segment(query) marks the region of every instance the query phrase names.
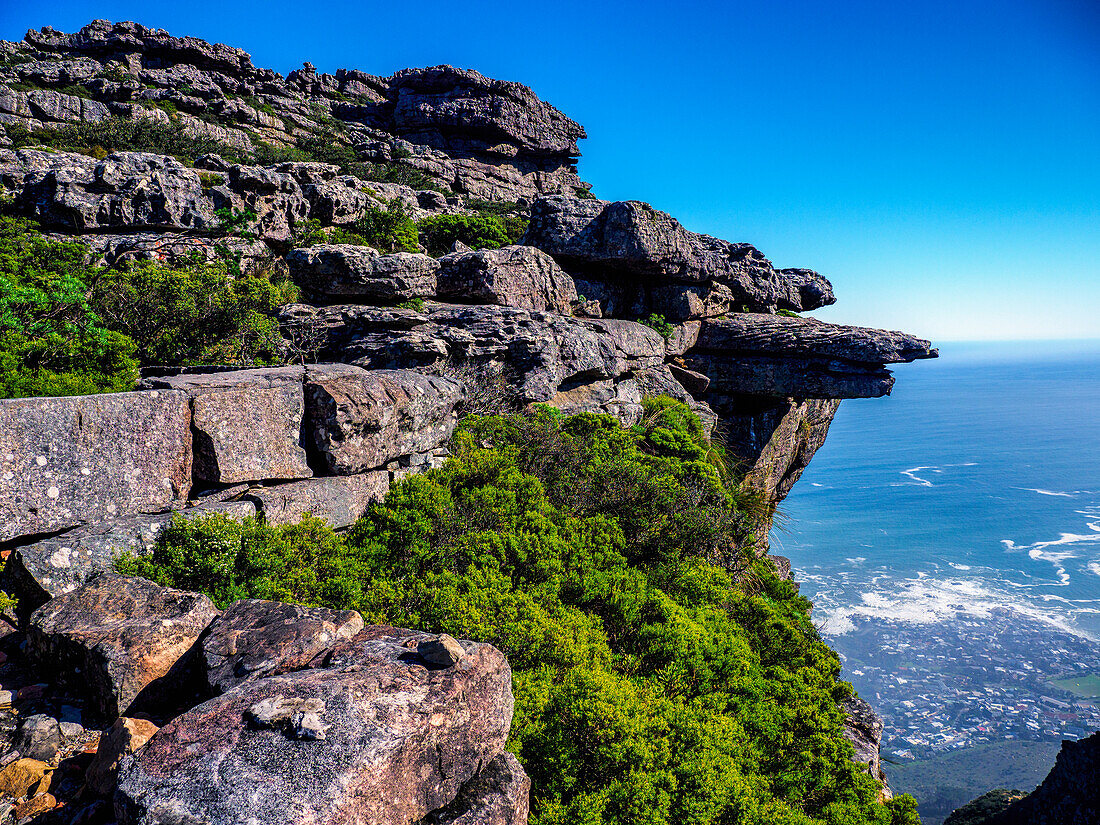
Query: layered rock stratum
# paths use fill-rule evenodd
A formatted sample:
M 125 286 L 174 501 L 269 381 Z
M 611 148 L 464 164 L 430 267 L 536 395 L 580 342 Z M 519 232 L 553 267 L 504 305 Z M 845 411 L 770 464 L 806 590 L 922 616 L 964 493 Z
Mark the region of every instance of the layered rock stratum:
M 643 397 L 666 394 L 691 406 L 710 431 L 720 427 L 744 484 L 763 504 L 745 539 L 765 554 L 772 514 L 823 442 L 840 399 L 882 397 L 894 384 L 886 365 L 937 356 L 929 342 L 903 333 L 833 325 L 795 315 L 836 301 L 829 279 L 809 269 L 777 268 L 754 246 L 698 234 L 644 202 L 598 200 L 576 173 L 583 128 L 522 85 L 447 66 L 404 70 L 384 79 L 354 69 L 321 74 L 308 64 L 286 76 L 254 66 L 243 50 L 132 24 L 96 21 L 71 35 L 46 28 L 0 46 L 0 184 L 16 212 L 35 218 L 46 232 L 83 242 L 96 263 L 236 255 L 243 268 L 262 263 L 287 267 L 306 300 L 278 311 L 290 363 L 280 367 L 148 369 L 133 393 L 0 401 L 0 539 L 8 551 L 6 584 L 18 597 L 29 662 L 53 685 L 85 685 L 88 717 L 106 728 L 86 781 L 100 797 L 71 821 L 132 823 L 447 823 L 517 825 L 527 820 L 530 782 L 516 758 L 505 752 L 513 701 L 508 663 L 493 646 L 363 623 L 359 614 L 252 601 L 236 602 L 220 614 L 204 597 L 112 573 L 117 552 L 146 553 L 171 518 L 215 514 L 285 525 L 309 512 L 345 529 L 401 477 L 441 464 L 458 414 L 490 402 L 608 413 L 629 426 L 641 417 Z M 529 220 L 521 241 L 499 249 L 395 252 L 342 243 L 298 243 L 302 225 L 348 228 L 381 203 L 395 203 L 413 217 L 473 214 L 489 200 Z M 33 136 L 73 125 L 115 122 L 167 124 L 215 149 L 191 160 L 138 151 L 78 153 L 33 147 Z M 18 755 L 0 774 L 28 803 L 48 796 L 50 762 Z M 264 146 L 302 146 L 319 139 L 340 145 L 353 168 L 311 161 L 262 164 Z M 879 779 L 878 722 L 867 703 L 852 702 L 850 732 L 860 760 Z M 24 721 L 38 757 L 84 734 Z M 251 237 L 225 236 L 224 214 L 254 214 Z

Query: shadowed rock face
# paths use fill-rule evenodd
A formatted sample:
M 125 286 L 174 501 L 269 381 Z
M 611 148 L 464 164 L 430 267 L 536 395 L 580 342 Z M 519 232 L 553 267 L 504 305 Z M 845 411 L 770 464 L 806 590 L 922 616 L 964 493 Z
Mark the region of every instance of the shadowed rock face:
M 464 785 L 458 797 L 448 806 L 427 816 L 417 825 L 525 825 L 529 814 L 529 795 L 531 783 L 515 756 L 509 753 L 503 753 L 492 761 L 476 776 Z
M 172 681 L 170 674 L 217 614 L 214 604 L 204 595 L 161 587 L 143 579 L 122 577 L 112 573 L 98 573 L 73 592 L 52 599 L 33 613 L 27 627 L 28 654 L 44 672 L 72 682 L 88 695 L 90 704 L 104 720 L 125 714 L 150 695 L 143 693 L 160 680 Z
M 504 657 L 492 646 L 466 642 L 461 660 L 450 668 L 429 667 L 417 656 L 416 646 L 426 635 L 392 628 L 368 628 L 342 644 L 327 667 L 248 681 L 174 719 L 159 730 L 144 749 L 123 761 L 115 798 L 116 812 L 122 825 L 192 822 L 233 825 L 259 822 L 406 825 L 452 802 L 467 782 L 502 752 L 512 717 L 511 674 Z

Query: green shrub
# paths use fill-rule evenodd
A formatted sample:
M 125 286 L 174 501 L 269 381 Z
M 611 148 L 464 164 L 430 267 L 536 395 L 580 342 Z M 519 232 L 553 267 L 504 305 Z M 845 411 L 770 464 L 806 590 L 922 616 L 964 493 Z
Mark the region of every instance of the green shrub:
M 784 309 L 779 309 L 775 311 L 777 315 L 785 317 L 792 317 L 796 318 L 801 317 L 798 313 L 790 310 Z
M 120 571 L 207 593 L 222 607 L 238 597 L 271 598 L 360 610 L 368 622 L 406 626 L 490 642 L 510 657 L 516 706 L 509 746 L 532 775 L 532 825 L 771 823 L 794 825 L 910 825 L 917 822 L 911 798 L 877 803 L 880 785 L 851 760 L 839 704 L 852 690 L 838 679 L 840 660 L 820 639 L 809 617 L 809 603 L 762 562 L 738 552 L 734 498 L 706 457 L 709 447 L 699 420 L 683 406 L 666 398 L 648 403 L 643 424 L 625 430 L 607 416 L 584 414 L 568 417 L 546 407 L 525 415 L 464 418 L 452 444 L 453 456 L 444 467 L 401 481 L 343 537 L 311 518 L 296 526 L 274 527 L 216 517 L 172 523 L 149 556 L 121 558 Z M 729 571 L 735 558 L 752 573 L 738 577 Z
M 424 307 L 424 299 L 420 297 L 416 297 L 400 303 L 396 305 L 399 308 L 408 309 L 416 311 L 421 311 Z
M 85 122 L 29 130 L 20 125 L 8 124 L 5 128 L 14 148 L 41 146 L 102 157 L 113 151 L 142 151 L 173 156 L 186 163 L 191 163 L 202 154 L 215 153 L 232 162 L 241 162 L 245 159 L 237 148 L 208 137 L 188 133 L 183 125 L 176 123 L 166 124 L 146 118 L 133 119 L 109 118 L 97 123 Z
M 387 253 L 400 251 L 415 252 L 419 250 L 417 227 L 399 201 L 393 200 L 385 210 L 373 208 L 367 210 L 354 226 L 354 234 L 362 238 L 367 244 Z
M 674 333 L 674 326 L 668 322 L 662 314 L 652 313 L 641 319 L 640 323 L 653 329 L 667 339 Z
M 417 227 L 420 233 L 421 239 L 430 254 L 434 256 L 445 254 L 449 251 L 454 243 L 458 241 L 474 249 L 495 249 L 511 243 L 504 221 L 499 215 L 482 213 L 473 215 L 459 214 L 451 214 L 427 217 L 417 223 Z
M 132 389 L 137 376 L 134 341 L 107 326 L 89 302 L 89 282 L 94 273 L 84 266 L 84 248 L 79 244 L 50 241 L 40 236 L 30 221 L 6 216 L 0 217 L 0 397 L 57 396 Z

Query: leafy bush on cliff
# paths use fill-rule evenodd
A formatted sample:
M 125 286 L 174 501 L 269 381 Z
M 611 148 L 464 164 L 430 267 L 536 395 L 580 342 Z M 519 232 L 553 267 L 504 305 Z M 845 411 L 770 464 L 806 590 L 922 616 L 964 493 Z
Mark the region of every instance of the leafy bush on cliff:
M 417 225 L 421 241 L 431 255 L 436 256 L 446 254 L 457 240 L 474 249 L 492 249 L 504 246 L 512 242 L 505 226 L 504 219 L 498 215 L 487 213 L 474 214 L 476 215 L 449 214 L 423 218 Z
M 566 417 L 546 407 L 525 415 L 466 418 L 454 438 L 453 457 L 444 467 L 402 481 L 343 537 L 308 517 L 299 525 L 275 528 L 213 516 L 191 522 L 175 521 L 149 557 L 120 559 L 119 570 L 210 594 L 220 605 L 246 596 L 359 609 L 368 622 L 409 626 L 491 642 L 507 653 L 513 669 L 516 707 L 510 745 L 533 778 L 532 822 L 541 825 L 756 823 L 909 824 L 917 821 L 911 797 L 879 804 L 877 783 L 850 759 L 837 703 L 851 692 L 838 678 L 840 664 L 809 621 L 809 603 L 763 563 L 737 552 L 735 500 L 707 455 L 710 447 L 696 418 L 682 405 L 663 399 L 648 404 L 645 423 L 625 430 L 609 417 L 587 414 Z
M 19 124 L 7 124 L 5 128 L 14 148 L 43 146 L 64 151 L 70 151 L 102 158 L 114 151 L 139 151 L 173 156 L 185 163 L 191 163 L 202 154 L 217 153 L 230 162 L 242 162 L 246 160 L 238 149 L 215 139 L 190 132 L 185 126 L 177 123 L 165 123 L 147 118 L 130 119 L 108 118 L 98 122 L 83 122 L 29 130 Z
M 375 208 L 369 209 L 355 223 L 352 234 L 358 236 L 369 245 L 383 252 L 417 252 L 419 248 L 417 227 L 399 201 L 393 200 L 385 210 Z M 335 236 L 333 242 L 356 242 L 345 238 L 337 241 Z M 338 230 L 335 235 L 340 236 Z
M 55 242 L 42 237 L 30 221 L 6 216 L 0 217 L 0 397 L 55 396 L 130 389 L 137 376 L 134 342 L 106 324 L 89 301 L 89 277 L 93 274 L 83 265 L 84 249 L 80 244 Z

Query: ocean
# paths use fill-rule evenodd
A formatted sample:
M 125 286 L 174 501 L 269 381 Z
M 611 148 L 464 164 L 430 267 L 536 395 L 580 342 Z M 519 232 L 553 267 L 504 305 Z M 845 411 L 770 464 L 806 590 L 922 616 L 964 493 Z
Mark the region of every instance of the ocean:
M 843 401 L 825 444 L 781 507 L 780 521 L 772 537 L 773 551 L 790 557 L 824 635 L 843 653 L 845 637 L 863 620 L 883 619 L 915 626 L 949 622 L 959 616 L 988 617 L 996 610 L 1094 640 L 1100 639 L 1100 341 L 944 344 L 939 359 L 898 367 L 893 395 L 884 399 Z

